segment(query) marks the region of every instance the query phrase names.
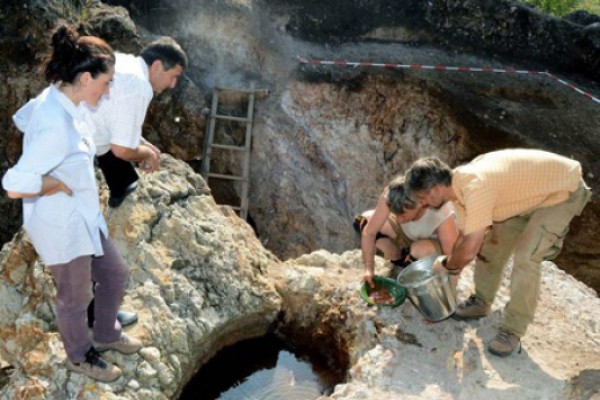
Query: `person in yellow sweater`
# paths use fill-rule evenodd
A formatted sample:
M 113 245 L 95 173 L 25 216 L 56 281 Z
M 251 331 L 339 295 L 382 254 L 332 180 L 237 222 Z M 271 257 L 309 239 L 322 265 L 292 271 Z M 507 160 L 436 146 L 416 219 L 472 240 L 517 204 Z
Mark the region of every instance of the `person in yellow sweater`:
M 581 164 L 577 161 L 546 151 L 523 149 L 508 149 L 483 154 L 467 164 L 451 169 L 442 161 L 434 157 L 419 159 L 407 171 L 406 179 L 407 191 L 431 208 L 438 208 L 450 200 L 455 206 L 460 234 L 452 252 L 446 257 L 439 257 L 434 268 L 444 268 L 455 274 L 475 259 L 475 293 L 457 307 L 455 318 L 467 320 L 487 316 L 501 283 L 504 267 L 510 256 L 515 255 L 510 284 L 511 296 L 504 310 L 498 333 L 489 344 L 488 350 L 495 355 L 508 356 L 516 349 L 534 317 L 540 291 L 542 262 L 557 257 L 573 216 L 580 215 L 591 196 L 591 191 L 583 180 Z

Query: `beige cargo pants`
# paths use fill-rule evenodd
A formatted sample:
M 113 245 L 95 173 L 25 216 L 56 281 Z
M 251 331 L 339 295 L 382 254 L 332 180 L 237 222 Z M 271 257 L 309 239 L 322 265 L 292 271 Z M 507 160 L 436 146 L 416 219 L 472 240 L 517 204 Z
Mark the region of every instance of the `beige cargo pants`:
M 475 295 L 489 304 L 492 303 L 501 284 L 504 268 L 510 256 L 514 253 L 514 264 L 510 280 L 510 299 L 505 308 L 500 326 L 522 338 L 533 319 L 538 301 L 541 282 L 541 262 L 547 260 L 551 260 L 559 254 L 562 247 L 564 238 L 569 229 L 569 225 L 574 216 L 579 215 L 591 197 L 591 191 L 582 180 L 579 187 L 565 202 L 549 207 L 538 209 L 526 215 L 514 217 L 498 223 L 494 223 L 491 230 L 486 236 L 481 250 L 476 261 L 474 274 L 475 288 Z

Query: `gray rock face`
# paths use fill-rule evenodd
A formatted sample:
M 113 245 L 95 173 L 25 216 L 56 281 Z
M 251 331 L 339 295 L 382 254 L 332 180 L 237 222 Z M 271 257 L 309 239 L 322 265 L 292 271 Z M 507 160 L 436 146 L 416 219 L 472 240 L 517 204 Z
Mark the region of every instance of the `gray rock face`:
M 452 321 L 428 325 L 408 302 L 397 310 L 366 308 L 356 295 L 360 273 L 357 251 L 344 253 L 358 244 L 349 224 L 354 213 L 372 206 L 383 185 L 418 157 L 434 153 L 458 164 L 481 152 L 512 146 L 539 147 L 582 160 L 587 180 L 597 194 L 600 177 L 597 103 L 541 77 L 354 68 L 299 66 L 296 55 L 335 60 L 364 60 L 453 65 L 488 65 L 559 69 L 579 86 L 598 95 L 594 72 L 586 66 L 598 64 L 596 26 L 577 27 L 519 8 L 512 12 L 503 1 L 413 2 L 379 3 L 368 9 L 353 1 L 333 8 L 317 2 L 173 1 L 161 12 L 157 2 L 126 1 L 138 25 L 131 24 L 123 9 L 90 14 L 96 29 L 120 50 L 136 49 L 156 32 L 171 34 L 187 48 L 192 65 L 178 89 L 153 101 L 145 136 L 175 157 L 196 163 L 201 153 L 206 119 L 202 111 L 215 84 L 246 88 L 251 81 L 272 90 L 269 97 L 257 103 L 253 150 L 250 206 L 261 240 L 230 212 L 220 212 L 204 182 L 182 163 L 166 156 L 161 173 L 144 177 L 134 197 L 108 216 L 113 237 L 133 272 L 125 307 L 138 310 L 141 321 L 130 331 L 142 338 L 146 347 L 136 356 L 107 355 L 125 369 L 125 377 L 111 385 L 98 385 L 63 368 L 64 351 L 58 337 L 52 302 L 54 286 L 21 232 L 0 253 L 0 399 L 173 399 L 194 371 L 222 346 L 263 333 L 277 320 L 276 329 L 291 340 L 302 336 L 350 371 L 347 383 L 336 388 L 333 399 L 384 398 L 471 398 L 580 399 L 598 391 L 598 298 L 593 292 L 549 263 L 546 267 L 540 308 L 520 355 L 504 360 L 494 359 L 484 351 L 507 297 L 506 288 L 499 294 L 492 317 L 472 326 Z M 44 87 L 36 70 L 49 28 L 62 16 L 77 16 L 61 2 L 25 1 L 0 12 L 0 46 L 6 55 L 0 62 L 0 97 L 7 100 L 0 109 L 0 170 L 4 171 L 19 156 L 21 138 L 9 119 L 16 108 Z M 600 206 L 596 198 L 573 224 L 558 265 L 596 289 L 600 288 L 599 254 Z M 18 202 L 0 199 L 1 234 L 8 241 L 20 226 Z M 393 22 L 372 24 L 346 35 L 348 22 L 368 20 L 372 12 L 389 13 Z M 238 167 L 235 157 L 215 156 L 217 170 L 229 172 Z M 460 297 L 468 295 L 471 271 L 459 283 Z M 224 128 L 219 133 L 234 143 L 236 131 Z M 332 29 L 330 42 L 322 44 L 323 28 Z M 378 273 L 387 274 L 386 264 L 379 260 Z M 327 25 L 311 23 L 312 18 L 334 22 Z M 237 188 L 232 186 L 225 197 L 235 198 Z M 283 263 L 262 246 L 289 260 Z M 518 38 L 529 38 L 531 48 Z M 497 52 L 489 43 L 501 44 Z
M 297 56 L 336 60 L 372 61 L 430 65 L 514 67 L 521 69 L 550 70 L 599 98 L 596 74 L 600 57 L 595 24 L 585 26 L 539 14 L 535 10 L 505 1 L 461 1 L 333 2 L 212 1 L 189 2 L 176 0 L 169 2 L 117 2 L 128 7 L 139 28 L 139 39 L 118 8 L 113 16 L 106 11 L 92 13 L 91 23 L 118 48 L 131 48 L 130 36 L 145 42 L 153 33 L 171 34 L 187 48 L 191 65 L 177 91 L 154 100 L 146 125 L 146 136 L 166 151 L 193 164 L 201 157 L 206 103 L 215 85 L 247 88 L 252 81 L 272 94 L 257 103 L 251 162 L 250 212 L 262 242 L 281 258 L 295 257 L 321 248 L 338 253 L 358 245 L 349 224 L 354 214 L 372 206 L 384 184 L 420 156 L 436 154 L 455 166 L 487 151 L 510 147 L 544 148 L 582 161 L 587 181 L 598 194 L 600 166 L 596 159 L 600 145 L 598 104 L 544 75 L 533 75 L 299 65 Z M 598 203 L 597 194 L 580 219 L 575 219 L 558 264 L 592 287 L 600 289 Z M 240 159 L 223 152 L 213 154 L 214 172 L 240 173 Z M 240 187 L 213 182 L 209 182 L 219 203 L 238 204 Z M 238 143 L 242 129 L 224 123 L 217 128 L 217 136 L 226 143 Z M 224 111 L 244 113 L 243 101 Z

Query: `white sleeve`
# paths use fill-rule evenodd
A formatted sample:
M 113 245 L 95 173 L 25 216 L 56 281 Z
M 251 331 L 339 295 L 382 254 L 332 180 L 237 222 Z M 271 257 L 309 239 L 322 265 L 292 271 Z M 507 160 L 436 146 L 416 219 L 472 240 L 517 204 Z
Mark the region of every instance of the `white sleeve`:
M 144 96 L 130 95 L 128 96 L 121 96 L 115 99 L 113 105 L 114 115 L 108 116 L 113 120 L 110 124 L 110 129 L 111 139 L 109 143 L 133 149 L 139 146 L 142 133 L 142 128 L 146 114 L 149 102 Z
M 50 172 L 64 160 L 67 154 L 68 148 L 68 142 L 65 138 L 61 138 L 56 129 L 47 129 L 33 133 L 24 145 L 23 153 L 16 164 L 6 172 L 2 180 L 2 185 L 5 190 L 18 193 L 36 194 L 40 192 L 42 188 L 42 178 Z

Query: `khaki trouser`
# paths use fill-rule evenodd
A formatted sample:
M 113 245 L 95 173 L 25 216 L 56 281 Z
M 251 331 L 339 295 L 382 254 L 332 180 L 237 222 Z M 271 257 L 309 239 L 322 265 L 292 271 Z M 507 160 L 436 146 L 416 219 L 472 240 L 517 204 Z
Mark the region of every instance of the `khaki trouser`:
M 579 187 L 565 202 L 549 207 L 538 209 L 526 215 L 514 217 L 498 223 L 494 223 L 490 232 L 486 236 L 481 250 L 476 261 L 474 274 L 475 288 L 475 295 L 490 305 L 493 301 L 501 283 L 504 267 L 510 256 L 514 252 L 514 264 L 510 280 L 510 299 L 505 308 L 501 323 L 501 327 L 521 337 L 525 334 L 527 327 L 533 320 L 538 300 L 541 282 L 541 262 L 547 260 L 551 260 L 559 254 L 570 223 L 574 216 L 579 215 L 591 197 L 591 191 L 582 180 Z

